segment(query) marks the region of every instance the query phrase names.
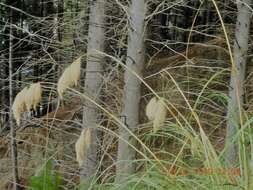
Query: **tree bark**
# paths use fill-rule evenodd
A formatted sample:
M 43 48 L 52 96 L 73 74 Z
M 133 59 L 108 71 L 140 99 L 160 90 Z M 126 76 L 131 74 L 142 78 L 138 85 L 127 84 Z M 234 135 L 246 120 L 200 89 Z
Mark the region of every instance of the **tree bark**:
M 145 31 L 145 23 L 146 5 L 145 0 L 133 0 L 130 9 L 130 24 L 128 32 L 128 44 L 126 65 L 128 69 L 126 69 L 124 78 L 125 84 L 124 89 L 123 106 L 122 116 L 126 125 L 131 131 L 135 131 L 138 127 L 139 121 L 139 106 L 141 95 L 141 81 L 137 77 L 133 75 L 132 71 L 136 72 L 137 74 L 141 76 L 143 67 L 144 69 L 145 49 L 144 43 Z M 119 139 L 118 146 L 118 151 L 116 167 L 116 183 L 120 183 L 125 180 L 125 177 L 134 172 L 134 165 L 133 163 L 135 155 L 135 151 L 126 143 L 122 140 Z M 133 143 L 130 135 L 121 125 L 119 129 L 119 134 L 122 138 L 128 142 Z
M 229 95 L 230 99 L 228 103 L 228 111 L 227 115 L 228 119 L 227 127 L 226 140 L 227 149 L 226 156 L 226 160 L 229 166 L 235 166 L 238 162 L 238 145 L 237 141 L 232 141 L 242 123 L 242 117 L 244 94 L 244 84 L 246 65 L 247 53 L 248 49 L 249 35 L 251 12 L 248 6 L 250 6 L 253 0 L 243 0 L 237 2 L 238 11 L 236 27 L 235 33 L 234 48 L 233 52 L 234 56 L 234 61 L 235 67 L 232 66 L 230 82 L 229 91 Z
M 15 190 L 19 190 L 20 189 L 19 182 L 18 170 L 17 155 L 16 136 L 15 126 L 13 120 L 13 115 L 11 107 L 13 103 L 13 92 L 12 73 L 13 66 L 12 62 L 13 48 L 12 49 L 13 44 L 13 40 L 12 23 L 12 14 L 13 12 L 11 8 L 10 13 L 10 23 L 9 42 L 9 107 L 10 105 L 9 112 L 9 121 L 11 137 L 11 153 L 12 163 L 13 181 L 13 185 Z
M 96 54 L 94 50 L 104 51 L 104 43 L 105 39 L 104 28 L 105 6 L 105 0 L 90 0 L 89 30 L 88 35 L 88 44 L 87 51 L 88 55 L 87 60 L 85 82 L 85 93 L 89 95 L 94 101 L 99 101 L 101 88 L 102 84 L 102 78 L 103 68 L 102 64 L 104 59 L 100 55 Z M 98 132 L 95 126 L 99 124 L 99 110 L 94 104 L 90 102 L 86 102 L 84 109 L 83 115 L 83 119 L 84 127 L 88 127 L 92 128 L 91 137 L 91 144 L 86 155 L 87 157 L 84 163 L 83 168 L 81 172 L 81 177 L 86 180 L 87 178 L 95 175 L 97 167 L 98 161 L 98 140 L 97 136 Z

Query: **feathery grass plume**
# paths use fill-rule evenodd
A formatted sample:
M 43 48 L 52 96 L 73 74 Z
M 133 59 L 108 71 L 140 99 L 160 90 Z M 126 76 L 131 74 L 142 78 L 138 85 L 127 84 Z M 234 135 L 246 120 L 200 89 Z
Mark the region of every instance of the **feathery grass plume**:
M 146 107 L 146 115 L 150 121 L 152 121 L 156 118 L 155 117 L 157 110 L 157 98 L 155 97 L 153 97 L 149 102 Z
M 78 162 L 80 168 L 83 164 L 85 159 L 85 155 L 87 150 L 89 147 L 91 143 L 91 129 L 89 128 L 85 128 L 87 129 L 83 129 L 80 136 L 75 145 L 76 157 L 77 162 Z
M 58 81 L 57 88 L 58 93 L 61 99 L 63 98 L 63 94 L 66 90 L 66 89 L 70 87 L 75 86 L 78 84 L 78 81 L 80 77 L 81 65 L 81 55 L 79 58 L 74 61 L 71 65 L 67 67 L 61 76 Z
M 164 98 L 160 98 L 157 102 L 156 107 L 156 111 L 155 116 L 153 122 L 153 131 L 156 132 L 160 129 L 163 123 L 165 122 L 167 114 L 167 107 L 166 109 Z
M 21 112 L 22 113 L 26 111 L 29 111 L 31 108 L 32 106 L 35 110 L 37 105 L 41 100 L 41 95 L 42 91 L 41 88 L 41 84 L 39 83 L 40 82 L 32 84 L 29 88 L 27 87 L 23 88 L 16 96 L 13 103 L 12 108 L 14 117 L 18 126 L 20 125 L 21 116 Z
M 156 132 L 160 129 L 161 125 L 165 122 L 167 113 L 167 109 L 165 105 L 165 101 L 164 98 L 157 99 L 156 97 L 153 97 L 149 102 L 146 107 L 146 116 L 147 116 L 149 120 L 153 122 L 153 131 Z
M 36 83 L 35 83 L 30 86 L 27 92 L 26 98 L 25 99 L 26 107 L 28 111 L 29 111 L 32 107 L 35 111 L 36 107 L 41 100 L 42 96 L 42 90 L 40 82 Z
M 20 125 L 21 115 L 22 112 L 26 111 L 26 98 L 28 90 L 28 88 L 26 87 L 20 91 L 16 96 L 13 103 L 12 108 L 14 117 L 18 126 Z

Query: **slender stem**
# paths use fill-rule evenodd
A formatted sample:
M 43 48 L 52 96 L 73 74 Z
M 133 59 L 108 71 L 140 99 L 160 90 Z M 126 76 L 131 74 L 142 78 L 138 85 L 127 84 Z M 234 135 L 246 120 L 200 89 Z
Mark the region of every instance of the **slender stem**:
M 9 41 L 9 103 L 10 107 L 9 114 L 9 122 L 11 133 L 11 150 L 12 162 L 13 178 L 14 188 L 15 190 L 19 190 L 20 188 L 19 183 L 18 170 L 17 155 L 16 136 L 15 126 L 13 122 L 13 115 L 12 111 L 11 106 L 13 102 L 13 92 L 12 73 L 12 69 L 13 67 L 12 62 L 13 48 L 12 50 L 13 41 L 12 22 L 12 8 L 10 11 L 10 22 Z

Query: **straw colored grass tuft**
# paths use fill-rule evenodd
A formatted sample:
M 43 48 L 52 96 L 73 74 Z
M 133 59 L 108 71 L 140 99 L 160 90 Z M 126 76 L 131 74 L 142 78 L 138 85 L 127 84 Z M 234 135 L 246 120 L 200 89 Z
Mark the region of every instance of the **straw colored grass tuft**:
M 78 84 L 78 81 L 80 77 L 81 65 L 81 57 L 78 58 L 78 59 L 74 61 L 71 65 L 67 67 L 59 79 L 57 87 L 58 94 L 59 94 L 61 100 L 63 98 L 63 94 L 66 90 L 66 89 L 70 87 L 75 86 Z
M 18 126 L 20 126 L 21 116 L 22 113 L 26 111 L 30 111 L 31 108 L 36 109 L 36 107 L 41 100 L 42 88 L 41 90 L 41 85 L 39 82 L 33 84 L 29 87 L 30 88 L 26 87 L 19 92 L 16 96 L 13 103 L 12 108 L 14 117 Z
M 157 98 L 155 97 L 153 97 L 149 102 L 146 107 L 146 115 L 150 121 L 151 121 L 155 119 L 155 114 L 157 110 Z
M 158 99 L 155 97 L 153 97 L 149 102 L 146 107 L 146 116 L 147 116 L 149 120 L 153 122 L 153 131 L 156 132 L 160 129 L 163 123 L 165 122 L 167 114 L 167 109 L 165 105 L 165 102 L 163 98 Z
M 83 129 L 80 136 L 75 145 L 76 157 L 77 162 L 78 162 L 80 168 L 83 164 L 85 159 L 86 152 L 89 147 L 91 143 L 91 131 L 88 127 L 87 129 Z
M 153 123 L 153 128 L 154 132 L 157 132 L 161 127 L 166 120 L 167 113 L 167 109 L 165 105 L 164 99 L 160 99 L 157 101 L 157 105 L 155 117 Z
M 35 111 L 36 107 L 41 100 L 42 96 L 41 98 L 42 92 L 41 85 L 38 81 L 38 83 L 35 83 L 30 86 L 27 92 L 26 98 L 25 99 L 26 107 L 28 111 L 29 111 L 32 107 Z
M 21 115 L 25 110 L 26 112 L 26 105 L 25 100 L 27 95 L 28 89 L 26 86 L 25 88 L 20 91 L 16 96 L 13 103 L 12 108 L 14 117 L 18 126 L 20 125 Z

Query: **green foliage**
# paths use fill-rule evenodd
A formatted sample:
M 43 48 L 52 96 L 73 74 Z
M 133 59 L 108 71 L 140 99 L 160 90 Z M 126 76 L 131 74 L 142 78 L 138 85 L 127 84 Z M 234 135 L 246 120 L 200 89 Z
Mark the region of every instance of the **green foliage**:
M 169 175 L 162 171 L 156 168 L 149 165 L 149 166 L 145 171 L 136 173 L 127 177 L 126 180 L 119 184 L 113 183 L 102 183 L 104 184 L 95 183 L 95 179 L 91 184 L 91 181 L 87 182 L 82 182 L 81 185 L 75 190 L 88 190 L 92 189 L 101 190 L 169 190 L 186 190 L 190 189 L 201 190 L 214 190 L 218 189 L 223 190 L 236 190 L 240 186 L 229 183 L 224 175 L 219 175 L 214 173 L 209 175 L 207 174 L 194 171 L 187 171 L 185 175 L 179 173 L 177 176 Z
M 49 160 L 41 172 L 38 176 L 34 176 L 30 177 L 28 190 L 57 190 L 61 189 L 60 186 L 62 183 L 62 179 L 60 175 L 60 174 L 55 171 L 52 170 L 52 160 Z

